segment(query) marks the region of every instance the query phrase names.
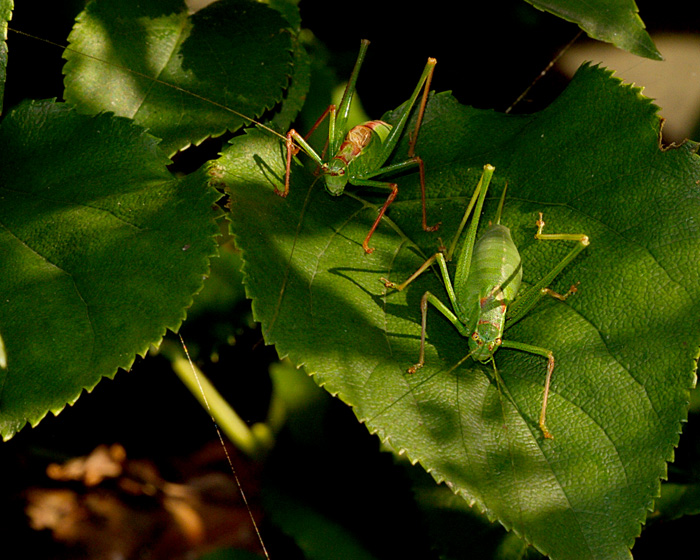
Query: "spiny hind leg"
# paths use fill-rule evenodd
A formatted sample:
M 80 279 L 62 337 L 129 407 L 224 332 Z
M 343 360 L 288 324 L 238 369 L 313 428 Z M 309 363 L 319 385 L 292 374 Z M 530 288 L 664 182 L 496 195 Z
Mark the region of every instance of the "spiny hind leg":
M 578 283 L 572 286 L 566 294 L 559 294 L 548 287 L 564 268 L 572 261 L 591 243 L 587 234 L 571 234 L 567 233 L 557 234 L 548 234 L 542 233 L 545 224 L 542 213 L 539 213 L 539 218 L 536 222 L 538 230 L 534 238 L 545 241 L 573 241 L 577 242 L 575 247 L 553 268 L 522 296 L 512 303 L 509 309 L 509 321 L 511 325 L 524 317 L 543 296 L 548 295 L 564 302 L 568 297 L 578 291 Z
M 552 240 L 575 241 L 579 243 L 562 261 L 554 270 L 556 275 L 584 249 L 590 242 L 589 237 L 585 234 L 544 234 L 543 231 L 545 224 L 543 217 L 543 213 L 539 212 L 539 218 L 536 222 L 538 230 L 534 237 L 539 240 Z M 542 287 L 542 294 L 548 295 L 564 302 L 568 297 L 578 291 L 577 286 L 581 283 L 577 282 L 576 284 L 572 285 L 566 293 L 562 295 L 554 291 L 547 287 Z
M 422 214 L 422 226 L 425 232 L 433 232 L 439 229 L 441 222 L 437 222 L 436 224 L 429 226 L 427 223 L 426 196 L 425 173 L 423 160 L 418 156 L 414 156 L 414 159 L 417 163 L 419 167 L 419 174 L 421 190 Z

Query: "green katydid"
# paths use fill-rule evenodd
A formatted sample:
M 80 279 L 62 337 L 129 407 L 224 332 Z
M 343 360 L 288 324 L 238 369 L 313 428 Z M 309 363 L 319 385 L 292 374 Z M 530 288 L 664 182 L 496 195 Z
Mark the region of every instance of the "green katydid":
M 413 93 L 403 107 L 398 120 L 393 126 L 379 120 L 366 122 L 347 130 L 348 117 L 360 69 L 366 55 L 369 41 L 363 39 L 358 57 L 339 106 L 331 105 L 315 123 L 307 137 L 328 117 L 329 121 L 329 131 L 326 149 L 323 155 L 319 155 L 304 138 L 293 129 L 286 134 L 287 162 L 284 192 L 276 189 L 277 194 L 284 196 L 288 195 L 292 157 L 301 149 L 318 164 L 328 193 L 334 196 L 342 195 L 347 184 L 387 189 L 390 193 L 363 242 L 363 249 L 370 254 L 374 249 L 369 246 L 369 242 L 387 209 L 398 193 L 398 184 L 374 179 L 381 175 L 398 172 L 418 165 L 422 200 L 422 226 L 425 231 L 435 231 L 440 225 L 428 226 L 426 217 L 424 164 L 420 157 L 415 155 L 415 145 L 421 124 L 436 60 L 429 58 Z M 396 147 L 422 89 L 423 93 L 415 128 L 410 138 L 408 158 L 401 162 L 385 165 Z
M 428 227 L 425 207 L 425 177 L 423 161 L 414 151 L 425 108 L 436 60 L 429 58 L 412 95 L 404 105 L 396 123 L 392 125 L 380 120 L 369 121 L 348 129 L 348 119 L 359 73 L 370 43 L 362 39 L 358 57 L 339 105 L 330 105 L 304 138 L 294 129 L 283 135 L 240 112 L 180 87 L 127 68 L 121 68 L 126 72 L 149 79 L 157 83 L 211 104 L 250 122 L 285 141 L 287 154 L 284 189 L 274 188 L 278 195 L 285 197 L 289 194 L 292 159 L 301 149 L 318 165 L 328 193 L 334 196 L 342 195 L 347 184 L 385 189 L 391 191 L 363 242 L 363 248 L 368 254 L 374 250 L 369 247 L 369 241 L 389 206 L 396 197 L 398 190 L 397 183 L 377 180 L 378 176 L 400 172 L 417 165 L 421 187 L 422 223 L 424 231 L 436 231 L 440 223 Z M 422 89 L 423 94 L 419 107 L 415 127 L 410 137 L 407 159 L 389 165 L 385 164 L 396 148 Z M 306 140 L 327 117 L 329 121 L 329 131 L 325 150 L 320 156 Z M 93 55 L 83 55 L 99 62 L 100 58 Z M 68 47 L 67 52 L 83 54 Z M 20 31 L 15 31 L 23 35 L 33 36 Z
M 545 224 L 541 212 L 536 224 L 538 228 L 535 239 L 573 241 L 578 244 L 547 274 L 524 294 L 518 297 L 522 276 L 522 262 L 517 248 L 512 240 L 509 228 L 500 223 L 505 194 L 504 188 L 495 220 L 477 241 L 476 235 L 483 204 L 495 167 L 486 165 L 454 238 L 446 252 L 438 252 L 431 257 L 412 275 L 404 283 L 398 284 L 382 278 L 387 287 L 402 290 L 437 260 L 452 309 L 430 292 L 426 291 L 421 300 L 422 324 L 419 361 L 407 371 L 413 373 L 424 365 L 428 302 L 441 312 L 469 342 L 470 352 L 467 356 L 481 363 L 492 362 L 496 373 L 494 355 L 499 346 L 542 356 L 548 361 L 539 426 L 545 438 L 552 438 L 545 422 L 550 383 L 554 366 L 553 352 L 545 348 L 502 338 L 504 330 L 523 318 L 545 294 L 564 300 L 577 289 L 573 286 L 566 295 L 557 294 L 547 287 L 558 274 L 590 243 L 586 234 L 542 234 Z M 450 278 L 446 262 L 451 259 L 472 210 L 473 217 L 458 254 L 454 283 Z

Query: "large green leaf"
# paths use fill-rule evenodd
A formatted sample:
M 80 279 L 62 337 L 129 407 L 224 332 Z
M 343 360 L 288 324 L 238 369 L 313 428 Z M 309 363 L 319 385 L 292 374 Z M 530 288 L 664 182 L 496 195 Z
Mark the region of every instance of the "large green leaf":
M 591 38 L 610 43 L 633 54 L 655 60 L 662 60 L 662 57 L 645 29 L 644 24 L 638 14 L 636 3 L 632 0 L 527 0 L 530 4 L 540 9 L 554 14 L 568 21 L 578 24 Z
M 131 121 L 105 114 L 94 117 L 80 115 L 68 106 L 48 101 L 26 102 L 7 115 L 0 126 L 0 252 L 3 272 L 0 276 L 0 330 L 6 346 L 7 369 L 0 369 L 0 433 L 8 439 L 27 422 L 35 425 L 50 411 L 56 413 L 79 397 L 83 389 L 92 389 L 103 376 L 113 376 L 119 367 L 129 368 L 137 353 L 144 354 L 151 343 L 158 343 L 167 328 L 177 330 L 208 269 L 208 257 L 216 252 L 214 237 L 217 230 L 210 207 L 219 194 L 202 186 L 204 179 L 200 174 L 177 181 L 165 166 L 170 162 L 158 147 L 157 140 Z
M 228 0 L 217 2 L 190 17 L 182 0 L 161 0 L 157 2 L 114 2 L 100 0 L 91 2 L 81 14 L 69 38 L 70 48 L 63 54 L 68 61 L 65 67 L 66 100 L 85 112 L 111 111 L 133 119 L 163 140 L 162 147 L 170 154 L 191 144 L 250 123 L 280 101 L 292 73 L 292 36 L 289 23 L 276 11 L 262 4 L 248 0 Z M 295 65 L 296 72 L 308 71 L 308 63 Z M 296 58 L 303 54 L 297 48 Z
M 660 147 L 658 110 L 634 88 L 622 84 L 601 68 L 583 67 L 563 95 L 545 111 L 529 116 L 508 116 L 461 106 L 448 95 L 435 96 L 429 105 L 417 148 L 427 167 L 429 221 L 443 220 L 439 234 L 422 232 L 416 173 L 401 178 L 399 196 L 373 238 L 374 254 L 366 255 L 360 245 L 383 199 L 367 193 L 332 198 L 298 165 L 294 169 L 290 195 L 285 200 L 272 194 L 284 177 L 284 146 L 264 132 L 254 131 L 235 141 L 210 172 L 230 188 L 233 233 L 243 253 L 246 289 L 267 341 L 298 365 L 304 365 L 317 383 L 353 407 L 356 417 L 393 449 L 408 456 L 466 500 L 553 558 L 626 558 L 658 490 L 684 421 L 698 353 L 699 271 L 700 166 L 692 142 L 669 150 Z M 543 357 L 501 348 L 494 358 L 504 385 L 496 385 L 492 367 L 461 360 L 468 352 L 466 340 L 438 313 L 429 311 L 426 366 L 411 376 L 405 370 L 417 360 L 421 327 L 419 301 L 426 289 L 448 301 L 437 274 L 426 273 L 405 292 L 387 291 L 378 278 L 404 279 L 454 231 L 485 163 L 494 164 L 496 172 L 482 222 L 487 222 L 506 183 L 509 189 L 502 222 L 510 228 L 523 257 L 524 281 L 532 285 L 571 249 L 568 243 L 535 241 L 537 214 L 543 211 L 548 232 L 587 233 L 592 243 L 552 284 L 559 292 L 580 281 L 579 292 L 564 303 L 546 299 L 504 334 L 504 338 L 550 348 L 556 359 L 547 419 L 554 440 L 544 440 L 537 425 L 546 367 Z

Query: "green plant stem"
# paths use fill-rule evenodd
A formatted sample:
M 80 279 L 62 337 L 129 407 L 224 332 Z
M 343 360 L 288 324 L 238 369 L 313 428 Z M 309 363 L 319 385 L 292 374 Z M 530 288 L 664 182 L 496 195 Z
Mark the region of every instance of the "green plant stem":
M 174 371 L 204 408 L 208 412 L 215 423 L 235 446 L 252 458 L 259 459 L 274 445 L 274 436 L 266 425 L 259 423 L 249 427 L 221 395 L 199 368 L 172 343 L 164 341 L 159 350 L 170 360 Z

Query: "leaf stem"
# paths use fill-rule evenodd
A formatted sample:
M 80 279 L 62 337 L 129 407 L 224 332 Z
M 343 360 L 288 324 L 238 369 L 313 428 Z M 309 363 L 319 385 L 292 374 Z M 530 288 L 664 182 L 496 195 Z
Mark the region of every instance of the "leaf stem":
M 274 436 L 269 427 L 262 423 L 258 423 L 252 426 L 248 426 L 216 389 L 200 369 L 174 344 L 166 340 L 161 346 L 160 351 L 170 360 L 173 370 L 176 374 L 209 414 L 216 425 L 220 427 L 230 441 L 238 448 L 252 458 L 258 459 L 265 455 L 274 445 Z

